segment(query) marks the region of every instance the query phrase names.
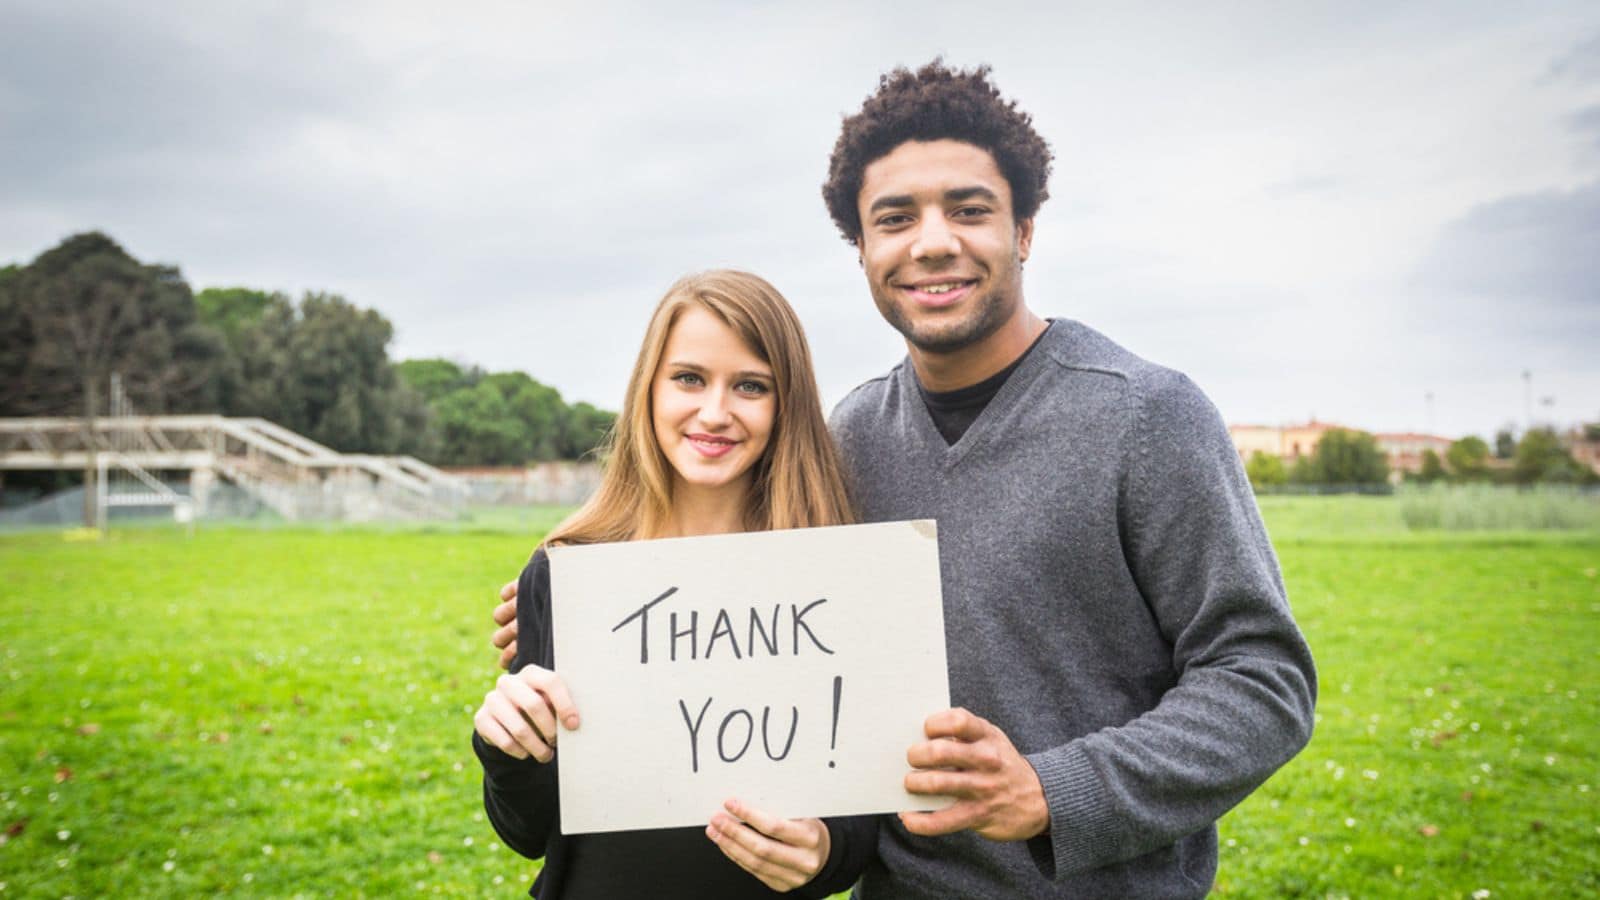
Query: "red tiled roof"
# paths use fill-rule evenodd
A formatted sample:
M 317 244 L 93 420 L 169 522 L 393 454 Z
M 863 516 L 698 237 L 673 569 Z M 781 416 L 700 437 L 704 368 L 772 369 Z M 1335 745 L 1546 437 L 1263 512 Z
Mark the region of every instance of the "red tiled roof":
M 1375 439 L 1395 441 L 1436 441 L 1446 443 L 1453 443 L 1454 439 L 1444 436 L 1412 432 L 1381 432 L 1374 434 Z

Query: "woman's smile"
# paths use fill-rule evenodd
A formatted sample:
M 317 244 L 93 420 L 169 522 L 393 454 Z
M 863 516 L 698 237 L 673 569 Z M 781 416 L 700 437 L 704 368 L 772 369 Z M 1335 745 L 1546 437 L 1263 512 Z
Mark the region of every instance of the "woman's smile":
M 700 433 L 692 433 L 686 436 L 690 444 L 696 451 L 709 458 L 719 458 L 734 449 L 741 442 L 725 437 Z

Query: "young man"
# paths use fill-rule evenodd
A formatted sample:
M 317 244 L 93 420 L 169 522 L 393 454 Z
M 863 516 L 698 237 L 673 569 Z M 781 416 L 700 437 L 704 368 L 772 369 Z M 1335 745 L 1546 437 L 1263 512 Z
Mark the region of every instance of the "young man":
M 880 831 L 879 856 L 857 888 L 862 898 L 1031 897 L 1201 897 L 1210 890 L 1217 864 L 1215 821 L 1303 747 L 1311 731 L 1316 682 L 1310 654 L 1291 616 L 1276 561 L 1226 429 L 1209 400 L 1184 376 L 1141 360 L 1082 324 L 1036 317 L 1024 301 L 1022 268 L 1032 249 L 1034 217 L 1047 192 L 1050 152 L 1025 114 L 999 96 L 983 69 L 963 73 L 936 62 L 917 71 L 895 70 L 842 128 L 823 193 L 836 224 L 857 250 L 878 312 L 907 339 L 908 359 L 845 397 L 830 422 L 850 471 L 862 520 L 938 519 L 953 708 L 928 716 L 925 741 L 908 748 L 908 791 L 956 796 L 947 810 L 890 817 Z

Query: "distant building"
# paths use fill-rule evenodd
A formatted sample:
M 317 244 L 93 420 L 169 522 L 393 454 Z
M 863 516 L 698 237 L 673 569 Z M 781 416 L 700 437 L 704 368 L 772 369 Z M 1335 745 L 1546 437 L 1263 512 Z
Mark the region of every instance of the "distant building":
M 1449 438 L 1421 433 L 1405 432 L 1401 433 L 1376 433 L 1374 437 L 1387 458 L 1392 478 L 1398 478 L 1401 473 L 1417 473 L 1421 471 L 1423 455 L 1430 448 L 1439 456 L 1441 463 L 1453 440 Z
M 1314 420 L 1302 424 L 1285 426 L 1243 425 L 1229 425 L 1229 432 L 1242 459 L 1247 460 L 1256 451 L 1270 455 L 1277 456 L 1290 463 L 1304 456 L 1310 456 L 1324 433 L 1343 426 Z
M 1597 474 L 1600 474 L 1600 441 L 1591 436 L 1591 432 L 1583 427 L 1577 427 L 1568 432 L 1565 442 L 1573 458 L 1579 463 Z
M 1240 458 L 1247 461 L 1256 451 L 1271 456 L 1282 456 L 1282 443 L 1283 429 L 1278 427 L 1257 425 L 1229 425 L 1229 431 Z
M 1324 434 L 1331 430 L 1345 428 L 1345 426 L 1313 419 L 1305 423 L 1282 426 L 1247 425 L 1229 425 L 1229 431 L 1241 459 L 1246 460 L 1257 451 L 1279 457 L 1287 464 L 1292 464 L 1298 459 L 1312 455 Z M 1453 441 L 1446 437 L 1419 433 L 1405 432 L 1401 433 L 1374 433 L 1374 439 L 1387 458 L 1392 480 L 1398 480 L 1405 473 L 1420 472 L 1424 450 L 1431 449 L 1442 458 Z
M 1345 429 L 1346 426 L 1313 420 L 1303 424 L 1287 426 L 1283 429 L 1283 450 L 1281 454 L 1288 462 L 1313 454 L 1316 446 L 1327 431 L 1338 429 Z

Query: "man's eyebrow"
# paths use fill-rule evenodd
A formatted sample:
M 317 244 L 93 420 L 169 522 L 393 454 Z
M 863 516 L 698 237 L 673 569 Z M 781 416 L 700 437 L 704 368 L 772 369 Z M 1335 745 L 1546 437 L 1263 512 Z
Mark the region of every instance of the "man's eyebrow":
M 899 195 L 889 195 L 880 197 L 873 201 L 869 208 L 869 214 L 875 213 L 881 209 L 890 208 L 901 208 L 913 205 L 913 197 L 907 193 Z
M 947 202 L 961 202 L 976 198 L 986 200 L 992 203 L 999 203 L 999 197 L 991 190 L 982 186 L 971 186 L 973 187 L 957 188 L 946 191 L 944 197 Z
M 943 196 L 945 203 L 958 203 L 977 198 L 993 203 L 999 203 L 999 196 L 987 187 L 979 186 L 948 189 Z M 905 208 L 914 205 L 914 197 L 908 194 L 888 195 L 875 199 L 869 207 L 869 214 L 875 213 L 882 209 Z

